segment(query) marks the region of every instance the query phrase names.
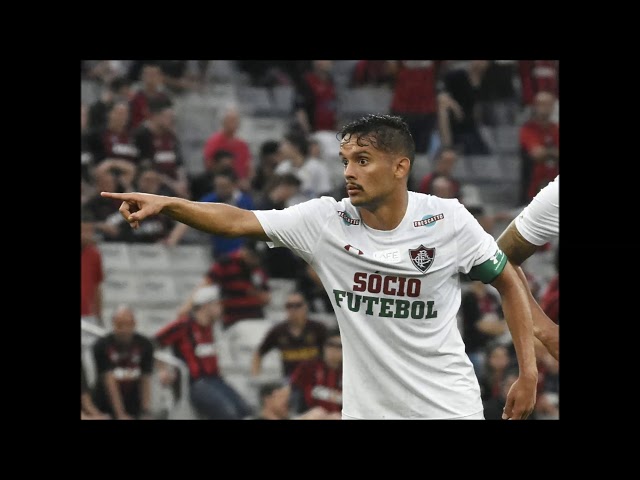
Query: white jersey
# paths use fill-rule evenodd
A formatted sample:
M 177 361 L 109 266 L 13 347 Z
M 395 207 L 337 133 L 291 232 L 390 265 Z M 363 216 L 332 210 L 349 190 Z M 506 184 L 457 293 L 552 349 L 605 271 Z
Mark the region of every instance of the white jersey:
M 559 174 L 555 179 L 538 192 L 532 200 L 516 218 L 515 225 L 520 234 L 529 242 L 534 245 L 540 246 L 559 236 Z
M 366 226 L 348 197 L 339 202 L 329 197 L 314 199 L 282 210 L 254 211 L 264 230 L 271 240 L 269 247 L 289 247 L 315 269 L 331 299 L 341 333 L 343 349 L 343 417 L 360 419 L 447 419 L 473 415 L 483 410 L 479 385 L 458 329 L 456 316 L 461 302 L 460 272 L 468 273 L 471 268 L 495 257 L 499 251 L 494 239 L 456 199 L 445 199 L 409 191 L 407 211 L 401 223 L 391 231 L 379 231 Z

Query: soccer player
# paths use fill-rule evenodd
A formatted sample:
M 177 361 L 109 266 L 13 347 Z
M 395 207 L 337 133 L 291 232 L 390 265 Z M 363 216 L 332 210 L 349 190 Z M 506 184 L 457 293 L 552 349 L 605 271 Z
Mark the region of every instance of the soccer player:
M 543 343 L 543 344 L 555 359 L 559 361 L 559 325 L 552 321 L 544 312 L 532 295 L 525 276 L 520 266 L 529 257 L 541 246 L 559 236 L 559 174 L 554 180 L 545 186 L 510 224 L 500 236 L 497 241 L 499 247 L 514 266 L 521 280 L 527 288 L 532 316 L 534 336 Z
M 407 190 L 407 182 L 415 155 L 415 145 L 406 123 L 398 116 L 371 114 L 344 126 L 338 135 L 348 198 L 337 201 L 331 197 L 316 198 L 281 210 L 245 210 L 219 203 L 201 203 L 179 198 L 136 193 L 101 193 L 107 197 L 122 200 L 120 211 L 134 229 L 150 215 L 163 214 L 205 232 L 233 237 L 246 236 L 267 242 L 270 247 L 288 247 L 315 269 L 332 301 L 343 341 L 343 419 L 484 419 L 479 385 L 455 320 L 461 297 L 460 272 L 492 285 L 498 290 L 517 356 L 520 375 L 509 391 L 503 418 L 526 419 L 535 407 L 537 375 L 532 323 L 526 288 L 494 239 L 456 199 L 444 199 Z

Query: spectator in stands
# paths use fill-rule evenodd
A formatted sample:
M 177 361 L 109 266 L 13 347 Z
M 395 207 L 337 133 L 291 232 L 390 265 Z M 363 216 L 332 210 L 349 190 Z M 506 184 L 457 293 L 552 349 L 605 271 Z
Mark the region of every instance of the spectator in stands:
M 126 60 L 85 60 L 83 63 L 84 70 L 88 79 L 94 80 L 104 85 L 108 84 L 116 78 L 121 77 L 125 75 L 129 66 L 130 61 Z
M 279 350 L 281 358 L 283 374 L 288 378 L 297 365 L 303 361 L 315 359 L 320 357 L 321 350 L 327 336 L 328 329 L 324 323 L 309 318 L 307 304 L 301 292 L 293 292 L 288 295 L 285 305 L 286 311 L 286 318 L 269 329 L 253 355 L 252 364 L 252 375 L 257 376 L 261 373 L 262 358 L 273 349 Z
M 170 346 L 174 354 L 188 365 L 190 375 L 189 398 L 195 409 L 207 419 L 241 419 L 252 414 L 251 409 L 242 397 L 221 375 L 219 368 L 216 341 L 213 327 L 215 322 L 219 320 L 223 309 L 220 296 L 220 291 L 217 286 L 209 285 L 197 289 L 191 297 L 189 310 L 158 331 L 155 336 L 156 341 L 163 347 Z
M 526 106 L 532 106 L 535 102 L 536 95 L 540 92 L 549 92 L 557 99 L 559 99 L 559 60 L 520 60 L 518 63 L 518 70 L 521 87 L 522 103 Z
M 240 189 L 237 177 L 234 170 L 228 169 L 218 172 L 213 179 L 213 185 L 214 189 L 199 199 L 200 202 L 207 202 L 224 203 L 248 210 L 254 209 L 254 204 L 252 196 Z M 246 243 L 246 239 L 242 238 L 229 238 L 221 236 L 210 235 L 211 247 L 211 254 L 212 258 L 216 259 L 233 252 Z M 178 245 L 190 227 L 182 223 L 177 223 L 175 227 L 168 238 L 166 243 L 171 246 Z
M 437 178 L 442 177 L 448 179 L 452 188 L 451 196 L 446 198 L 456 198 L 462 202 L 461 189 L 461 184 L 453 175 L 453 171 L 458 160 L 458 153 L 453 147 L 441 147 L 436 154 L 434 158 L 434 166 L 431 172 L 424 175 L 420 182 L 418 191 L 422 193 L 431 194 L 435 194 L 433 190 L 433 183 Z
M 333 313 L 333 306 L 332 302 L 315 270 L 308 263 L 303 263 L 297 270 L 296 285 L 296 289 L 302 293 L 307 303 L 308 307 L 312 313 Z
M 292 412 L 290 407 L 291 399 L 291 388 L 289 385 L 277 382 L 270 382 L 259 387 L 259 395 L 260 411 L 256 416 L 248 417 L 247 420 L 340 420 L 342 416 L 327 412 L 321 407 L 315 407 L 301 414 L 296 414 Z
M 441 61 L 437 60 L 390 60 L 387 65 L 393 80 L 393 95 L 390 107 L 390 112 L 380 112 L 401 116 L 407 123 L 414 139 L 416 147 L 416 153 L 428 153 L 433 131 L 436 124 L 437 115 L 436 86 L 440 75 Z
M 270 179 L 269 183 L 265 188 L 264 197 L 260 199 L 256 204 L 256 208 L 260 210 L 283 209 L 287 206 L 288 202 L 299 193 L 301 182 L 294 174 L 286 174 L 284 175 L 275 175 Z M 306 264 L 297 256 L 288 249 L 282 248 L 266 248 L 260 252 L 263 260 L 263 264 L 269 278 L 281 278 L 294 280 L 298 277 L 299 272 Z
M 210 171 L 214 166 L 214 155 L 219 150 L 226 150 L 232 153 L 235 157 L 235 161 L 233 166 L 238 179 L 239 188 L 244 191 L 249 191 L 253 176 L 252 159 L 251 151 L 246 140 L 238 136 L 238 132 L 241 122 L 241 115 L 236 105 L 229 105 L 225 109 L 222 115 L 222 121 L 221 128 L 213 133 L 206 141 L 204 146 L 203 157 L 205 170 Z
M 528 204 L 534 196 L 538 192 L 559 174 L 559 124 L 551 119 L 556 98 L 549 92 L 542 91 L 536 94 L 531 114 L 531 118 L 520 127 L 520 148 L 521 156 L 520 195 L 519 202 L 523 205 Z
M 487 348 L 492 341 L 507 331 L 507 326 L 503 314 L 498 296 L 489 290 L 486 284 L 478 281 L 473 281 L 468 284 L 468 288 L 462 293 L 461 304 L 459 312 L 462 322 L 463 339 L 465 344 L 465 350 L 470 359 L 479 378 L 484 374 Z
M 131 113 L 130 127 L 133 131 L 145 120 L 149 117 L 150 113 L 149 108 L 149 101 L 153 99 L 170 103 L 171 97 L 166 91 L 164 84 L 164 77 L 160 66 L 149 61 L 143 61 L 148 63 L 144 63 L 141 68 L 140 81 L 141 79 L 141 87 L 137 88 L 130 101 Z M 131 70 L 129 74 L 131 76 Z
M 175 115 L 172 102 L 160 99 L 153 99 L 148 102 L 148 118 L 133 132 L 133 137 L 139 152 L 139 160 L 140 166 L 151 166 L 162 175 L 163 182 L 167 185 L 179 196 L 185 198 L 190 198 L 189 183 L 179 140 L 174 129 Z
M 93 156 L 94 162 L 97 164 L 106 159 L 119 159 L 128 161 L 137 166 L 139 156 L 139 152 L 128 125 L 129 119 L 129 107 L 126 101 L 120 101 L 113 104 L 107 115 L 107 122 L 103 127 L 91 131 L 89 138 L 89 147 Z
M 220 149 L 216 151 L 213 158 L 212 168 L 191 176 L 190 183 L 190 192 L 193 200 L 198 200 L 211 192 L 214 187 L 214 179 L 217 174 L 230 170 L 234 170 L 235 157 L 233 153 L 227 150 Z
M 349 88 L 355 88 L 365 86 L 387 86 L 392 88 L 394 80 L 390 61 L 386 60 L 358 60 L 354 67 L 349 80 Z
M 274 175 L 275 170 L 281 159 L 280 154 L 279 142 L 276 140 L 265 140 L 260 146 L 258 165 L 257 166 L 255 175 L 252 180 L 251 185 L 251 190 L 258 196 L 264 196 L 266 186 Z
M 278 165 L 275 170 L 276 175 L 281 175 L 291 173 L 297 176 L 301 182 L 300 193 L 296 196 L 290 199 L 287 206 L 295 204 L 330 193 L 332 190 L 329 171 L 323 161 L 309 156 L 309 142 L 306 136 L 299 133 L 290 132 L 286 134 L 280 145 L 280 153 L 283 159 Z
M 264 318 L 264 308 L 271 300 L 268 282 L 268 277 L 262 266 L 262 260 L 256 249 L 254 242 L 247 242 L 239 248 L 222 256 L 213 262 L 199 286 L 216 285 L 220 288 L 223 308 L 224 306 L 222 328 L 227 329 L 237 322 L 246 319 L 255 319 Z M 191 306 L 191 298 L 188 298 L 180 308 L 179 312 L 187 312 Z
M 511 125 L 515 125 L 516 121 L 516 115 L 520 109 L 518 96 L 514 85 L 518 76 L 517 71 L 517 61 L 511 60 L 492 60 L 489 63 L 482 82 L 483 86 L 479 93 L 479 107 L 481 110 L 481 123 L 488 126 Z
M 491 153 L 480 131 L 481 117 L 480 102 L 484 97 L 483 89 L 486 89 L 485 74 L 489 66 L 489 60 L 470 60 L 465 68 L 455 68 L 447 71 L 443 77 L 443 88 L 438 95 L 438 121 L 441 144 L 445 146 L 453 146 L 466 155 L 481 155 Z
M 337 328 L 327 332 L 322 346 L 321 356 L 315 359 L 302 361 L 296 367 L 290 377 L 293 398 L 297 404 L 293 409 L 298 412 L 303 412 L 315 407 L 321 407 L 326 411 L 334 414 L 340 418 L 342 406 L 342 344 L 339 330 Z
M 295 106 L 295 117 L 305 130 L 306 134 L 324 130 L 337 131 L 337 93 L 332 73 L 333 61 L 329 60 L 313 60 L 311 69 L 305 72 L 296 87 Z
M 101 196 L 100 192 L 110 188 L 115 188 L 118 192 L 132 191 L 132 185 L 128 185 L 129 180 L 136 171 L 136 167 L 125 160 L 113 159 L 106 159 L 94 170 L 95 186 L 95 192 L 87 199 L 84 209 L 92 215 L 96 232 L 101 235 L 101 240 L 108 241 L 120 241 L 120 230 L 123 220 L 119 212 L 119 207 L 121 203 Z M 124 171 L 122 175 L 116 174 Z
M 494 342 L 488 345 L 487 352 L 487 358 L 486 367 L 478 378 L 481 390 L 481 396 L 484 401 L 500 398 L 503 395 L 501 390 L 503 381 L 507 374 L 510 368 L 514 367 L 509 348 L 502 344 Z
M 102 318 L 102 284 L 104 280 L 104 273 L 101 253 L 96 244 L 94 221 L 93 217 L 88 211 L 84 210 L 81 214 L 81 318 L 95 325 L 104 326 Z
M 192 90 L 198 89 L 201 85 L 202 74 L 200 72 L 195 60 L 158 60 L 157 62 L 162 71 L 165 86 L 174 94 L 180 94 Z
M 90 106 L 88 114 L 88 128 L 100 130 L 106 126 L 108 117 L 108 113 L 117 102 L 128 102 L 132 95 L 131 84 L 127 77 L 123 76 L 113 77 L 103 89 L 100 99 Z
M 99 410 L 93 401 L 91 394 L 91 390 L 87 378 L 84 363 L 81 358 L 81 420 L 106 420 L 111 419 L 111 416 Z
M 112 316 L 112 331 L 105 336 L 97 340 L 93 347 L 93 353 L 98 377 L 94 393 L 94 400 L 99 409 L 108 413 L 118 420 L 135 419 L 152 419 L 151 406 L 151 378 L 154 362 L 153 356 L 154 348 L 150 339 L 136 331 L 136 324 L 133 310 L 126 306 L 119 306 Z
M 81 187 L 84 188 L 87 196 L 91 191 L 91 185 L 93 181 L 93 170 L 95 163 L 90 144 L 90 130 L 88 126 L 88 114 L 89 108 L 86 103 L 81 102 Z

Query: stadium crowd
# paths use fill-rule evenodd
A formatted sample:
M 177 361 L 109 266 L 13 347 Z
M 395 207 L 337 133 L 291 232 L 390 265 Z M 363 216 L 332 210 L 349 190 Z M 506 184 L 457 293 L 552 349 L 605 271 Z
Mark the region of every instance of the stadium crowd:
M 204 202 L 223 202 L 247 209 L 282 209 L 318 196 L 347 197 L 335 134 L 342 124 L 363 113 L 390 113 L 406 119 L 416 143 L 416 158 L 409 189 L 461 201 L 491 235 L 497 236 L 539 190 L 559 174 L 559 64 L 553 60 L 307 60 L 303 61 L 123 60 L 86 60 L 81 62 L 81 320 L 102 329 L 101 335 L 82 335 L 81 419 L 168 419 L 179 398 L 187 399 L 197 419 L 339 419 L 341 395 L 341 347 L 330 301 L 312 268 L 286 249 L 270 249 L 261 243 L 201 234 L 162 215 L 146 220 L 134 231 L 118 212 L 120 202 L 99 196 L 101 191 L 118 192 L 136 191 L 181 197 Z M 108 245 L 154 245 L 169 251 L 183 245 L 205 246 L 208 256 L 198 278 L 172 307 L 164 307 L 166 321 L 152 328 L 141 325 L 135 301 L 105 298 L 104 286 L 115 270 L 104 268 L 103 249 Z M 506 393 L 517 376 L 515 354 L 495 288 L 463 277 L 464 287 L 459 317 L 460 330 L 480 383 L 486 419 L 500 419 Z M 557 324 L 559 296 L 557 243 L 548 243 L 523 265 L 535 299 Z M 558 362 L 536 343 L 539 369 L 538 400 L 531 419 L 559 419 Z M 277 355 L 278 373 L 263 376 L 263 359 L 267 354 Z M 163 350 L 186 364 L 184 372 L 153 355 Z M 253 336 L 247 353 L 231 341 L 243 335 Z M 226 341 L 231 347 L 225 354 L 219 346 Z

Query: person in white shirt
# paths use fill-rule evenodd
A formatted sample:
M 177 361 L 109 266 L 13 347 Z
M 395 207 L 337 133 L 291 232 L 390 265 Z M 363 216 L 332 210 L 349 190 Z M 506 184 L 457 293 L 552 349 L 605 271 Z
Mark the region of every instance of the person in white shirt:
M 538 376 L 531 315 L 526 288 L 492 236 L 486 232 L 459 201 L 408 191 L 407 182 L 415 155 L 415 145 L 406 123 L 398 116 L 370 114 L 344 126 L 338 133 L 348 197 L 338 201 L 330 197 L 317 198 L 280 210 L 243 210 L 226 204 L 200 203 L 180 198 L 134 193 L 101 192 L 106 197 L 122 200 L 120 211 L 134 229 L 149 216 L 162 214 L 206 232 L 234 237 L 246 236 L 267 242 L 270 247 L 288 247 L 315 269 L 332 301 L 343 343 L 343 419 L 484 419 L 479 384 L 464 346 L 456 318 L 461 299 L 460 272 L 494 286 L 500 294 L 504 315 L 511 333 L 519 367 L 519 377 L 509 391 L 503 418 L 526 419 L 534 409 Z
M 309 142 L 303 134 L 293 132 L 286 135 L 280 144 L 280 154 L 284 159 L 278 165 L 274 171 L 275 174 L 280 175 L 291 173 L 298 177 L 301 182 L 299 193 L 287 202 L 287 206 L 291 206 L 301 202 L 329 194 L 332 190 L 332 186 L 330 182 L 330 174 L 326 166 L 320 159 L 309 156 Z
M 525 276 L 520 266 L 523 262 L 537 251 L 539 247 L 559 237 L 559 174 L 554 180 L 541 189 L 531 201 L 511 223 L 499 237 L 497 241 L 498 245 L 515 267 L 518 274 L 528 291 L 535 337 L 543 344 L 555 359 L 559 361 L 559 326 L 547 316 L 532 295 Z

